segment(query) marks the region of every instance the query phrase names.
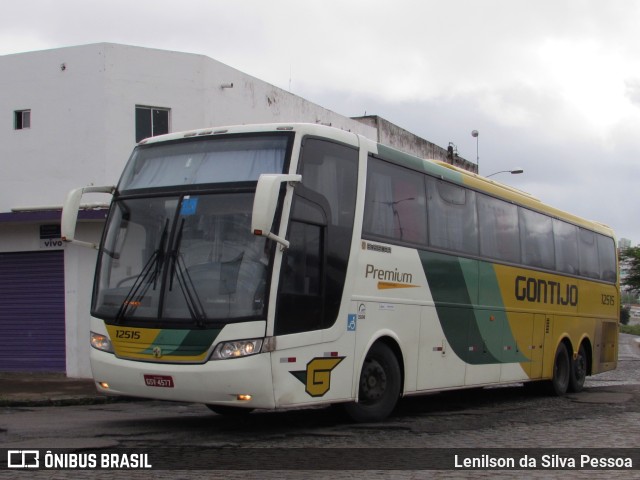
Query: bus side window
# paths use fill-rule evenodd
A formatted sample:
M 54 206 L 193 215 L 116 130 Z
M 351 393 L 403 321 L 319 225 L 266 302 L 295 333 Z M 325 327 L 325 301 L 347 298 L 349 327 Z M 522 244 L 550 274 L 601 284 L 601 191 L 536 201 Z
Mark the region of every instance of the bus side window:
M 295 220 L 291 222 L 289 233 L 290 248 L 285 252 L 282 265 L 278 307 L 278 320 L 276 324 L 275 334 L 287 334 L 320 329 L 322 324 L 323 314 L 322 294 L 323 290 L 322 280 L 323 264 L 323 231 L 325 227 L 301 222 Z
M 596 234 L 590 231 L 580 228 L 579 231 L 579 247 L 580 269 L 580 275 L 591 278 L 598 279 L 600 278 L 600 271 L 596 239 Z
M 554 242 L 552 224 L 552 219 L 545 215 L 520 207 L 519 211 L 522 261 L 525 265 L 553 270 L 555 265 Z
M 600 279 L 610 282 L 614 282 L 617 280 L 616 275 L 616 266 L 615 243 L 612 239 L 603 235 L 597 234 L 598 249 L 600 273 Z
M 322 247 L 322 226 L 307 224 L 293 220 L 290 231 L 290 241 L 295 245 L 295 249 L 288 249 L 286 253 L 283 268 L 287 270 L 283 277 L 282 294 L 321 295 Z
M 363 230 L 367 233 L 393 239 L 403 243 L 409 243 L 423 245 L 427 243 L 426 202 L 425 187 L 422 177 L 414 171 L 385 162 L 369 156 Z
M 579 271 L 578 244 L 577 237 L 577 227 L 557 219 L 553 219 L 553 224 L 556 258 L 556 269 L 561 272 L 570 274 L 577 275 Z
M 476 211 L 476 203 L 475 192 L 447 182 L 427 177 L 428 211 L 428 225 L 430 245 L 436 247 L 448 250 L 478 255 L 478 223 Z
M 481 194 L 477 194 L 481 255 L 512 263 L 520 263 L 520 256 L 519 229 L 517 207 L 501 200 Z

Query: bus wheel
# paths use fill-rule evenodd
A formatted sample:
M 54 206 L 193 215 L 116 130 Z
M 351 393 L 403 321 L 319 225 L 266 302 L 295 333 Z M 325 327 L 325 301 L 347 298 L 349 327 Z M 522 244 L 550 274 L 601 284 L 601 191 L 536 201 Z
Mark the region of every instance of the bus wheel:
M 580 345 L 576 359 L 571 362 L 571 372 L 569 386 L 569 391 L 576 393 L 582 391 L 585 382 L 587 370 L 587 359 L 585 345 Z
M 345 404 L 345 410 L 352 419 L 359 422 L 370 422 L 383 420 L 392 412 L 396 405 L 401 392 L 401 371 L 397 358 L 390 348 L 379 342 L 372 346 L 365 359 L 360 376 L 358 402 Z
M 244 416 L 249 414 L 255 409 L 251 408 L 245 408 L 241 407 L 229 406 L 213 405 L 207 404 L 206 406 L 212 411 L 217 414 L 225 416 Z
M 556 351 L 553 369 L 553 376 L 551 380 L 551 393 L 560 396 L 564 395 L 568 389 L 571 376 L 571 363 L 567 349 L 564 343 L 560 343 Z

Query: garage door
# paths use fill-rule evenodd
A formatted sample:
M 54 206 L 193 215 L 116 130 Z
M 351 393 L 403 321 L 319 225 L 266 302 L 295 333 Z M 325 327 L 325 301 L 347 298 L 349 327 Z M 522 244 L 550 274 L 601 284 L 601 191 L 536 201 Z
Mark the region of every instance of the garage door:
M 12 253 L 0 253 L 0 371 L 65 371 L 65 320 L 64 297 L 64 251 L 55 251 Z

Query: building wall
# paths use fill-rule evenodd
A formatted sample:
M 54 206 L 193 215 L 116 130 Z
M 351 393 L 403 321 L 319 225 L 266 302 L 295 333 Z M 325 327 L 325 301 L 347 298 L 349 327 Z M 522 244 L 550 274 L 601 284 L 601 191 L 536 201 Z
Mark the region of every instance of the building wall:
M 0 156 L 3 167 L 3 174 L 0 178 L 0 212 L 8 212 L 11 207 L 23 205 L 61 204 L 66 192 L 80 181 L 88 183 L 104 180 L 105 167 L 101 151 L 105 142 L 102 125 L 97 123 L 104 102 L 95 94 L 96 86 L 101 84 L 100 63 L 95 55 L 87 55 L 84 51 L 74 54 L 81 58 L 63 71 L 61 67 L 66 58 L 62 51 L 38 52 L 0 57 L 1 86 L 0 91 L 0 111 L 2 115 L 4 128 L 0 129 Z M 20 130 L 13 129 L 13 110 L 31 109 L 31 128 Z
M 473 172 L 477 174 L 477 165 L 457 155 L 457 153 L 451 152 L 394 124 L 383 118 L 376 116 L 365 116 L 353 118 L 376 129 L 378 142 L 382 144 L 388 145 L 407 153 L 426 159 L 430 159 L 442 161 Z
M 24 224 L 0 223 L 0 252 L 11 252 L 34 251 L 40 249 L 39 228 L 39 224 Z

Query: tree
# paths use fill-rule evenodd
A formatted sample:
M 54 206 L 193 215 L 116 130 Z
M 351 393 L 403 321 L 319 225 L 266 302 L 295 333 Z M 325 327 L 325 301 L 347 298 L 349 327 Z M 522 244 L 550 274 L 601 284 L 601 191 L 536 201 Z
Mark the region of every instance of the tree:
M 621 251 L 619 255 L 622 274 L 621 283 L 627 290 L 640 296 L 640 246 L 626 248 Z
M 628 306 L 621 306 L 620 313 L 620 323 L 624 325 L 628 325 L 630 318 L 630 307 Z

